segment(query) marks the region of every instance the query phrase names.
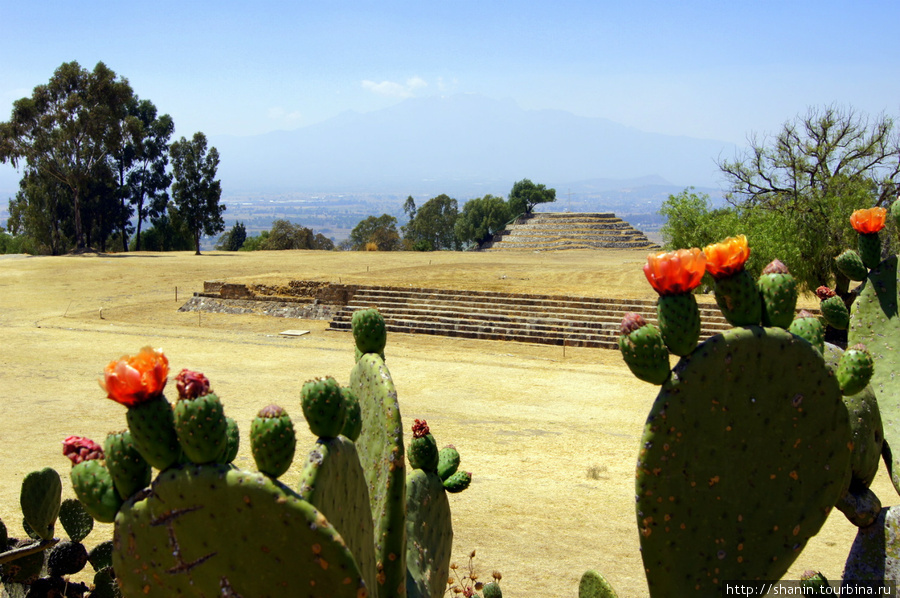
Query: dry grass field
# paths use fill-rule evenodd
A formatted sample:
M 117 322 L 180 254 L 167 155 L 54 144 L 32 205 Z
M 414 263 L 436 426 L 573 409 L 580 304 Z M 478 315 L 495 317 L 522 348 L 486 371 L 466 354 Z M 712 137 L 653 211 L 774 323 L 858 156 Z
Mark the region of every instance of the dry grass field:
M 328 332 L 326 322 L 175 311 L 205 280 L 280 281 L 295 279 L 620 297 L 654 297 L 640 270 L 646 254 L 632 251 L 579 251 L 517 254 L 288 252 L 191 255 L 187 253 L 0 258 L 0 514 L 14 536 L 21 533 L 18 497 L 20 480 L 30 471 L 50 465 L 65 474 L 69 463 L 61 454 L 61 439 L 73 433 L 102 441 L 107 432 L 124 428 L 124 408 L 106 399 L 96 382 L 108 361 L 147 345 L 164 348 L 174 373 L 186 366 L 206 373 L 229 413 L 242 427 L 242 448 L 237 464 L 252 469 L 247 428 L 256 411 L 274 401 L 292 413 L 300 433 L 298 454 L 315 441 L 303 424 L 299 404 L 299 385 L 314 376 L 331 375 L 346 384 L 353 364 L 353 341 L 348 333 Z M 427 419 L 439 444 L 455 443 L 474 479 L 468 491 L 451 496 L 455 530 L 454 559 L 462 565 L 473 548 L 483 579 L 496 569 L 502 572 L 506 596 L 576 596 L 579 576 L 588 567 L 604 572 L 622 597 L 646 595 L 634 513 L 634 466 L 644 419 L 657 388 L 634 379 L 616 351 L 556 347 L 390 334 L 386 353 L 408 429 L 414 417 Z M 811 541 L 787 576 L 794 579 L 806 568 L 820 569 L 830 578 L 838 578 L 856 530 L 835 510 L 823 531 Z M 896 503 L 886 472 L 881 471 L 873 487 L 886 504 Z M 110 537 L 110 526 L 99 526 L 89 539 L 95 542 Z M 281 337 L 278 332 L 291 328 L 310 329 L 304 337 Z M 281 480 L 295 486 L 299 471 L 295 466 Z M 73 496 L 66 474 L 64 496 Z

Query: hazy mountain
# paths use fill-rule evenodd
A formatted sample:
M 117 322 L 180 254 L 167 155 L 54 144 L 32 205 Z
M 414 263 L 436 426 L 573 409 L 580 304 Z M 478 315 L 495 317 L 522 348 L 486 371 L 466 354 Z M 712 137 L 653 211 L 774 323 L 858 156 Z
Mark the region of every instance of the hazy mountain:
M 682 188 L 689 185 L 709 187 L 718 185 L 717 157 L 734 155 L 735 146 L 726 142 L 648 133 L 600 118 L 587 118 L 556 110 L 524 110 L 511 100 L 499 101 L 476 95 L 408 99 L 390 108 L 362 114 L 349 112 L 308 127 L 248 137 L 219 136 L 209 139 L 220 151 L 223 189 L 241 192 L 327 191 L 420 194 L 448 193 L 463 199 L 488 193 L 505 195 L 517 179 L 528 178 L 561 189 L 571 182 L 607 179 L 610 190 L 626 179 L 645 178 L 649 184 L 667 183 Z

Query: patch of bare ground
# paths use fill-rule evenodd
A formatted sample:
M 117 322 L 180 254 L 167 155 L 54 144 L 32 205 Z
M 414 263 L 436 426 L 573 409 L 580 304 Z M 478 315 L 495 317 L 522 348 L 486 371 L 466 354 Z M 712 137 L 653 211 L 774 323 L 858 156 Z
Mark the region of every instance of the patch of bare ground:
M 301 421 L 299 387 L 313 376 L 332 375 L 345 384 L 353 364 L 352 336 L 327 330 L 327 322 L 175 311 L 206 280 L 286 283 L 291 279 L 423 287 L 480 289 L 548 294 L 654 298 L 641 270 L 645 252 L 612 250 L 534 253 L 391 253 L 291 252 L 135 254 L 0 259 L 0 435 L 4 447 L 0 455 L 0 515 L 14 534 L 21 534 L 18 492 L 21 480 L 29 471 L 50 465 L 65 475 L 69 464 L 60 451 L 62 438 L 73 433 L 98 439 L 125 426 L 124 408 L 106 399 L 96 382 L 107 362 L 146 345 L 164 348 L 174 372 L 185 366 L 207 373 L 230 415 L 241 425 L 242 446 L 237 465 L 253 469 L 247 434 L 251 419 L 260 408 L 274 401 L 289 410 L 300 431 L 298 456 L 315 442 Z M 644 420 L 657 388 L 633 378 L 616 351 L 558 347 L 392 334 L 386 351 L 408 429 L 414 417 L 427 419 L 439 443 L 455 443 L 475 480 L 469 490 L 451 497 L 455 527 L 454 556 L 461 566 L 474 548 L 483 579 L 497 568 L 508 596 L 574 596 L 581 573 L 590 567 L 605 573 L 622 597 L 647 595 L 634 512 L 634 468 Z M 830 578 L 838 578 L 856 530 L 836 510 L 787 575 L 794 579 L 806 568 L 820 569 Z M 883 470 L 873 488 L 889 504 L 893 491 Z M 295 487 L 302 457 L 281 480 Z M 304 337 L 281 337 L 278 333 L 292 327 L 312 330 Z M 95 542 L 111 536 L 110 526 L 99 526 L 89 539 Z M 73 495 L 66 474 L 64 495 Z

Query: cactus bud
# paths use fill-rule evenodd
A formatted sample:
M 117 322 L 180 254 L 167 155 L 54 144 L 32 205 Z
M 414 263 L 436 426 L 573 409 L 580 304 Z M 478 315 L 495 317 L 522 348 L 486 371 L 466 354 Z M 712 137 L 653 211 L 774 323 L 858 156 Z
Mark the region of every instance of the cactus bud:
M 104 452 L 102 447 L 97 443 L 90 439 L 83 437 L 71 435 L 66 438 L 63 442 L 63 455 L 70 459 L 73 465 L 89 460 L 104 458 Z
M 180 399 L 192 399 L 206 395 L 210 392 L 210 383 L 207 377 L 203 373 L 191 371 L 183 368 L 175 378 L 177 391 Z

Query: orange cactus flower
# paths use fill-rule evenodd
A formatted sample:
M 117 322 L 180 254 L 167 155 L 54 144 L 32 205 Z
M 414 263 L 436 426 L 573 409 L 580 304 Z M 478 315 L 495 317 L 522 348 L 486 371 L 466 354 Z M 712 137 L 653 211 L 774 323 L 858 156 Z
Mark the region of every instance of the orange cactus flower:
M 706 270 L 717 280 L 734 274 L 742 270 L 751 252 L 745 235 L 739 235 L 734 237 L 729 237 L 722 241 L 705 247 L 703 251 L 707 259 Z
M 877 233 L 884 227 L 887 211 L 885 208 L 877 207 L 866 209 L 862 209 L 854 211 L 850 218 L 850 222 L 855 231 L 861 234 L 868 234 Z
M 100 385 L 107 393 L 108 398 L 128 407 L 142 403 L 154 398 L 162 393 L 167 381 L 168 371 L 168 360 L 161 350 L 144 347 L 137 355 L 125 356 L 108 364 L 105 369 L 104 378 L 100 380 Z
M 698 286 L 705 271 L 706 257 L 699 248 L 681 249 L 676 251 L 648 256 L 647 263 L 644 267 L 644 272 L 652 287 L 661 295 L 675 295 L 689 292 Z

